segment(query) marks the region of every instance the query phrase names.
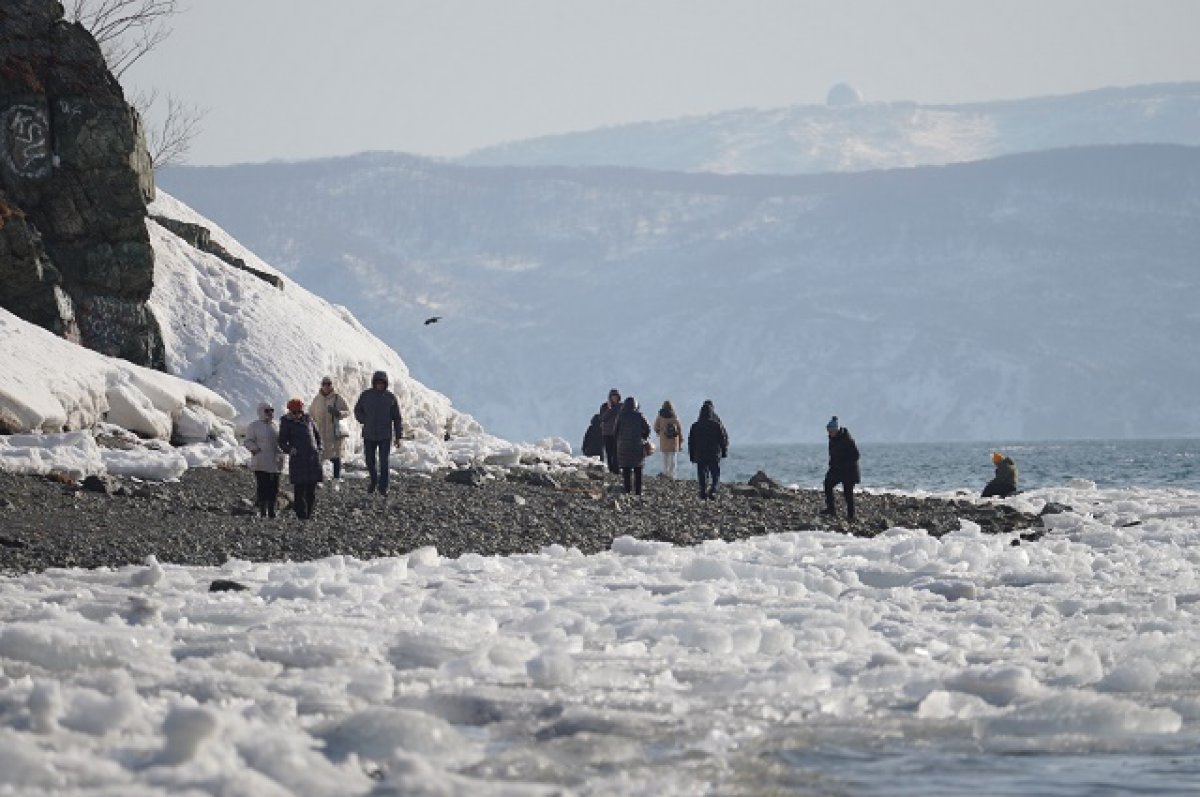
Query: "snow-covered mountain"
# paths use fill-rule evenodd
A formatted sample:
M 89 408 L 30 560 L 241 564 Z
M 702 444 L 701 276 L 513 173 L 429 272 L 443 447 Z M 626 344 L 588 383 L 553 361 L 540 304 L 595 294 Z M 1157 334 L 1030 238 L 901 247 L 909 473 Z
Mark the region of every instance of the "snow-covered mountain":
M 614 385 L 652 409 L 668 397 L 688 416 L 711 397 L 738 441 L 820 440 L 828 415 L 837 414 L 864 440 L 919 440 L 1200 435 L 1200 368 L 1193 351 L 1200 334 L 1200 149 L 1174 146 L 1123 146 L 1052 151 L 953 166 L 811 176 L 725 176 L 600 169 L 462 167 L 396 155 L 374 155 L 291 164 L 168 170 L 160 180 L 313 291 L 346 306 L 406 358 L 415 376 L 445 391 L 495 433 L 514 439 L 561 435 L 577 444 L 587 420 Z
M 162 331 L 168 370 L 166 374 L 85 349 L 0 308 L 0 431 L 0 469 L 39 472 L 62 472 L 75 477 L 104 472 L 170 479 L 189 466 L 238 462 L 246 456 L 236 440 L 237 429 L 253 419 L 260 400 L 282 406 L 291 396 L 311 401 L 323 375 L 331 375 L 351 403 L 376 370 L 387 371 L 402 407 L 408 440 L 393 459 L 398 465 L 426 469 L 485 459 L 513 462 L 528 452 L 544 460 L 561 458 L 552 440 L 538 445 L 517 446 L 486 433 L 475 419 L 454 408 L 449 398 L 412 378 L 400 356 L 358 322 L 346 308 L 330 304 L 280 274 L 203 216 L 163 192 L 149 209 L 157 216 L 206 227 L 216 243 L 248 269 L 197 248 L 154 220 L 146 222 L 155 252 L 155 282 L 149 305 Z M 102 449 L 92 440 L 96 433 L 129 437 L 121 447 Z M 358 438 L 348 440 L 348 456 L 357 457 Z M 172 449 L 166 441 L 187 445 L 183 450 Z
M 832 91 L 829 105 L 738 110 L 703 116 L 632 124 L 512 142 L 479 150 L 460 160 L 469 165 L 564 166 L 622 166 L 675 171 L 698 171 L 731 174 L 802 174 L 956 163 L 1069 146 L 1144 143 L 1200 144 L 1200 82 L 1103 89 L 1079 94 L 959 105 L 922 105 L 910 102 L 856 102 L 853 90 Z

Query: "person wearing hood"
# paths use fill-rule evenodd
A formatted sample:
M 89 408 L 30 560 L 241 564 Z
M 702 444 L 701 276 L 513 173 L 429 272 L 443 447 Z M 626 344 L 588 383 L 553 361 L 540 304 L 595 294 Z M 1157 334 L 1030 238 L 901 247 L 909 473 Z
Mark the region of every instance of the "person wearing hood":
M 615 387 L 609 390 L 607 401 L 600 406 L 599 412 L 604 453 L 602 459 L 607 462 L 609 472 L 614 474 L 619 472 L 616 434 L 615 427 L 622 408 L 622 402 L 620 393 Z
M 826 506 L 819 514 L 836 517 L 837 513 L 834 497 L 834 489 L 837 484 L 842 485 L 847 507 L 847 519 L 853 523 L 855 519 L 854 486 L 861 481 L 859 461 L 860 456 L 855 442 L 848 430 L 840 425 L 836 415 L 826 425 L 828 439 L 829 463 L 824 482 L 824 489 Z
M 643 470 L 646 453 L 646 444 L 651 432 L 648 421 L 638 408 L 636 400 L 632 397 L 626 397 L 614 425 L 616 444 L 616 457 L 623 479 L 625 493 L 635 492 L 639 497 L 642 493 Z
M 392 445 L 399 446 L 402 439 L 402 418 L 397 398 L 388 388 L 388 377 L 384 371 L 376 371 L 372 377 L 372 386 L 361 393 L 354 408 L 354 416 L 363 428 L 364 453 L 369 474 L 368 494 L 378 493 L 383 499 L 387 499 L 390 471 L 389 459 Z
M 992 453 L 992 460 L 995 470 L 993 479 L 987 483 L 980 497 L 993 497 L 1006 498 L 1017 493 L 1017 468 L 1014 461 L 1009 457 L 997 451 Z
M 269 402 L 259 402 L 257 409 L 258 419 L 248 424 L 243 445 L 252 454 L 249 466 L 255 476 L 256 484 L 256 505 L 260 517 L 275 518 L 281 471 L 284 463 L 284 455 L 278 444 L 279 430 L 274 417 L 275 409 Z
M 682 426 L 671 401 L 667 400 L 663 402 L 654 424 L 654 431 L 658 437 L 659 447 L 663 462 L 663 474 L 670 479 L 676 478 L 676 465 L 677 453 L 682 449 Z
M 581 453 L 586 457 L 598 457 L 603 463 L 605 454 L 600 414 L 596 413 L 592 417 L 583 439 Z
M 689 460 L 696 465 L 700 500 L 716 500 L 720 478 L 720 460 L 728 456 L 729 439 L 725 427 L 716 414 L 712 401 L 705 401 L 700 409 L 698 419 L 690 427 L 688 437 Z
M 339 422 L 350 417 L 350 409 L 346 399 L 337 392 L 330 376 L 324 376 L 322 380 L 317 394 L 310 403 L 308 411 L 316 424 L 323 444 L 322 451 L 322 461 L 330 461 L 332 468 L 332 476 L 336 487 L 341 475 L 341 467 L 345 444 L 346 434 L 339 434 Z
M 294 497 L 294 507 L 297 517 L 302 520 L 311 519 L 315 505 L 317 484 L 323 480 L 321 453 L 322 444 L 320 434 L 311 416 L 304 411 L 304 402 L 297 397 L 287 402 L 287 413 L 280 422 L 279 447 L 289 457 L 289 478 L 293 485 Z

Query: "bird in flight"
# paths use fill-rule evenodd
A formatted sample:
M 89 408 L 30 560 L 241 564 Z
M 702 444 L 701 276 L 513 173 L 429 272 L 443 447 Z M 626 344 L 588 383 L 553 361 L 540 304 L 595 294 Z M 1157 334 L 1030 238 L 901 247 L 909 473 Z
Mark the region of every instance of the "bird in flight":
M 441 318 L 441 316 L 434 316 L 428 318 L 424 321 L 424 325 L 429 325 L 438 322 Z

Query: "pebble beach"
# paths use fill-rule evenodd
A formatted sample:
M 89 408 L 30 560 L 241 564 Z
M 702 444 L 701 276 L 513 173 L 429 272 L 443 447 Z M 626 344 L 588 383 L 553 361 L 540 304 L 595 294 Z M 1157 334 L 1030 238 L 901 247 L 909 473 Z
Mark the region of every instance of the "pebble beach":
M 301 522 L 287 508 L 290 491 L 285 475 L 279 515 L 274 519 L 259 518 L 253 507 L 254 477 L 245 468 L 192 468 L 176 481 L 111 480 L 87 486 L 49 477 L 0 473 L 0 572 L 11 574 L 58 568 L 111 568 L 143 563 L 151 556 L 164 563 L 217 566 L 232 559 L 261 562 L 313 560 L 340 554 L 362 559 L 401 555 L 429 545 L 446 557 L 533 553 L 553 544 L 590 553 L 606 550 L 621 535 L 690 546 L 711 539 L 735 540 L 774 532 L 833 529 L 860 536 L 873 536 L 894 527 L 921 528 L 936 536 L 959 528 L 961 519 L 978 524 L 985 533 L 1014 533 L 1014 545 L 1040 537 L 1040 518 L 994 503 L 859 492 L 856 522 L 822 517 L 823 497 L 818 491 L 783 489 L 761 475 L 749 483 L 723 484 L 718 501 L 699 501 L 694 481 L 648 477 L 641 497 L 624 495 L 619 478 L 595 467 L 551 475 L 528 469 L 481 468 L 451 481 L 449 473 L 395 472 L 388 502 L 367 494 L 361 472 L 350 471 L 341 481 L 322 483 L 313 519 Z

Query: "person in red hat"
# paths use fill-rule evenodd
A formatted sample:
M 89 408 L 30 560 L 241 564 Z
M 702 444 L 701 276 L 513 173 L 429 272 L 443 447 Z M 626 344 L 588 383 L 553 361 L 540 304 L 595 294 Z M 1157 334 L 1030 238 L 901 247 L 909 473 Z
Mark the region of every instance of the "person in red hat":
M 310 415 L 305 412 L 304 402 L 298 398 L 292 398 L 286 405 L 288 411 L 280 422 L 279 447 L 289 456 L 289 476 L 294 492 L 294 507 L 297 517 L 302 520 L 311 519 L 315 505 L 317 484 L 323 480 L 323 472 L 321 460 L 321 436 Z

